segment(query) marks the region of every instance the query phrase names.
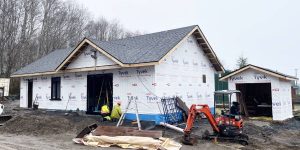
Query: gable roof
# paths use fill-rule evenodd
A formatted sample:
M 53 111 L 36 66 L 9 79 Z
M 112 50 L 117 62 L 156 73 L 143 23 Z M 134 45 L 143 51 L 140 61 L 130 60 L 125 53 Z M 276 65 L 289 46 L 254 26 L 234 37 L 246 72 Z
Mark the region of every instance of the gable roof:
M 37 60 L 30 64 L 24 67 L 13 73 L 13 75 L 28 74 L 39 73 L 46 72 L 55 71 L 58 65 L 62 63 L 64 59 L 65 58 L 71 53 L 74 48 L 68 48 L 66 49 L 58 49 Z
M 197 39 L 199 46 L 201 46 L 204 52 L 216 70 L 224 72 L 224 69 L 211 47 L 207 41 L 199 27 L 196 25 L 186 27 L 170 30 L 160 32 L 132 37 L 117 40 L 105 41 L 99 41 L 92 39 L 85 38 L 78 44 L 76 48 L 70 51 L 70 49 L 66 50 L 62 52 L 64 50 L 59 50 L 53 54 L 51 53 L 35 62 L 21 69 L 13 74 L 12 77 L 14 77 L 26 74 L 31 74 L 43 72 L 56 72 L 65 70 L 70 63 L 77 58 L 82 51 L 89 45 L 93 46 L 96 49 L 111 59 L 115 62 L 122 67 L 130 67 L 139 66 L 154 65 L 158 64 L 166 57 L 177 48 L 178 45 L 191 35 L 192 35 Z M 41 64 L 47 64 L 50 63 L 52 64 L 48 67 L 48 65 L 38 65 Z M 53 58 L 57 59 L 57 61 L 53 62 Z
M 250 64 L 248 65 L 247 65 L 228 74 L 220 78 L 219 80 L 225 80 L 232 76 L 233 76 L 242 72 L 246 70 L 251 69 L 261 72 L 268 74 L 272 76 L 274 76 L 282 79 L 294 81 L 292 80 L 298 80 L 298 78 L 293 76 L 287 75 L 273 70 L 257 66 Z
M 189 34 L 196 26 L 190 26 L 188 27 L 180 28 L 178 29 L 165 31 L 149 34 L 132 37 L 127 38 L 119 40 L 107 41 L 98 41 L 91 39 L 90 40 L 98 46 L 113 56 L 117 59 L 124 64 L 136 64 L 150 62 L 157 62 L 182 40 L 185 36 Z

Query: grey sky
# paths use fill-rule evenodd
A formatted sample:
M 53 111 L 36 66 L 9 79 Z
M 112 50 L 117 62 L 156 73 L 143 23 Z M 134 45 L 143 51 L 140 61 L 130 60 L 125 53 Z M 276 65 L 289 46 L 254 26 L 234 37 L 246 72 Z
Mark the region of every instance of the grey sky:
M 133 31 L 137 30 L 149 33 L 192 25 L 197 24 L 202 30 L 223 64 L 228 69 L 232 69 L 236 68 L 236 61 L 238 57 L 242 55 L 248 58 L 249 63 L 276 70 L 295 76 L 295 68 L 300 68 L 300 64 L 298 59 L 300 55 L 300 45 L 298 44 L 300 39 L 300 0 L 75 0 L 81 5 L 87 8 L 95 19 L 101 15 L 110 20 L 117 19 L 125 28 Z

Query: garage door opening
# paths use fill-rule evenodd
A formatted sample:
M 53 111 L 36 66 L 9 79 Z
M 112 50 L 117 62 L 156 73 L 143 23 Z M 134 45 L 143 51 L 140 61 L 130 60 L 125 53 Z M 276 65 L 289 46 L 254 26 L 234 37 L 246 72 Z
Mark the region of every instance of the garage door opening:
M 100 115 L 100 111 L 102 106 L 107 104 L 111 112 L 113 104 L 113 89 L 112 85 L 113 81 L 113 74 L 98 74 L 94 75 L 88 75 L 87 78 L 87 114 L 96 114 Z
M 249 116 L 255 117 L 259 116 L 263 116 L 272 117 L 272 98 L 271 87 L 271 83 L 252 83 L 250 84 L 236 84 L 236 89 L 241 91 L 241 92 L 243 95 L 244 100 Z

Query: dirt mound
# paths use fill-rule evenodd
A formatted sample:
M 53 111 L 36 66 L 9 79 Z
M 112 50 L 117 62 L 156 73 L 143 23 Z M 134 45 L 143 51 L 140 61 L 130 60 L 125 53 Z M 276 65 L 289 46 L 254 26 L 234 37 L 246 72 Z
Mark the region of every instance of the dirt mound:
M 244 133 L 245 133 L 249 136 L 250 140 L 249 141 L 249 145 L 241 149 L 295 149 L 299 149 L 300 143 L 300 141 L 294 140 L 292 139 L 298 139 L 300 135 L 300 130 L 299 132 L 300 124 L 300 120 L 298 119 L 293 118 L 293 119 L 286 120 L 282 122 L 270 122 L 269 125 L 258 126 L 258 125 L 250 121 L 245 123 L 244 129 Z
M 84 128 L 89 125 L 93 123 L 98 123 L 97 119 L 95 118 L 91 118 L 84 116 L 65 116 L 53 115 L 41 114 L 37 115 L 29 114 L 25 114 L 23 115 L 15 116 L 14 118 L 6 122 L 4 126 L 0 128 L 0 132 L 12 133 L 13 134 L 34 135 L 47 135 L 58 134 L 71 133 L 75 134 L 79 132 Z
M 9 133 L 20 134 L 24 134 L 43 135 L 54 134 L 58 134 L 70 131 L 70 130 L 74 129 L 74 127 L 70 122 L 70 121 L 64 118 L 58 117 L 46 116 L 48 117 L 42 116 L 37 116 L 33 115 L 31 116 L 25 115 L 23 116 L 17 116 L 6 123 L 4 127 L 0 129 Z

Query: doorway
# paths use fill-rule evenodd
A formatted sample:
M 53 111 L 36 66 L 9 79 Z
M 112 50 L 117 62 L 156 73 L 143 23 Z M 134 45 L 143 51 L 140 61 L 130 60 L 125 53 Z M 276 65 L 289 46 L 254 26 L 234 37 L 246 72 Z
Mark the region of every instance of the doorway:
M 27 91 L 29 92 L 27 94 L 28 98 L 27 96 L 28 102 L 28 108 L 32 108 L 32 104 L 33 90 L 33 80 L 28 80 L 28 86 L 26 87 L 28 87 Z
M 272 98 L 271 83 L 248 83 L 246 84 L 236 84 L 236 89 L 240 91 L 243 95 L 244 100 L 246 107 L 247 110 L 249 114 L 249 116 L 257 117 L 258 116 L 264 116 L 271 117 L 272 115 Z
M 4 87 L 0 87 L 0 98 L 3 97 L 4 97 Z
M 113 105 L 113 86 L 112 88 L 113 80 L 113 74 L 96 74 L 94 75 L 88 75 L 87 78 L 87 114 L 100 114 L 100 110 L 103 105 L 108 105 L 108 106 L 111 112 Z
M 4 87 L 0 87 L 0 99 L 2 102 L 4 95 Z

